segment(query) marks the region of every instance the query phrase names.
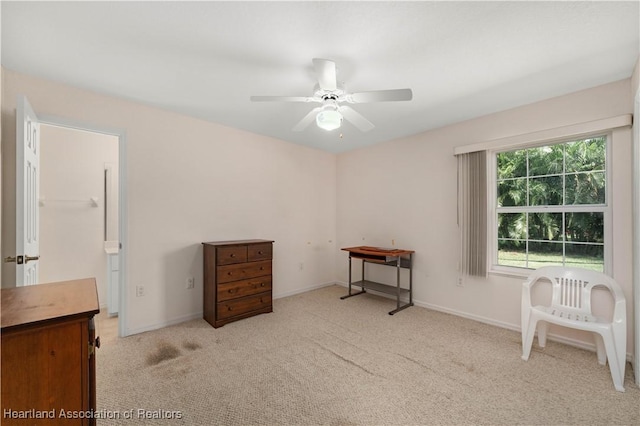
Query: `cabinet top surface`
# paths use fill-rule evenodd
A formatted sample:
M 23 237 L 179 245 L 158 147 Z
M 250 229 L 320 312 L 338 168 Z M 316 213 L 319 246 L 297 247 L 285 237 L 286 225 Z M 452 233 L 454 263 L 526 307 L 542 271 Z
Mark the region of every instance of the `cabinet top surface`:
M 76 280 L 3 289 L 1 289 L 1 314 L 0 325 L 3 330 L 11 327 L 22 326 L 41 322 L 56 318 L 73 316 L 92 315 L 99 313 L 99 307 L 96 283 L 94 278 Z
M 222 241 L 204 242 L 201 244 L 208 245 L 216 246 L 231 245 L 251 244 L 266 243 L 272 243 L 275 241 L 271 240 L 253 239 L 246 240 L 240 240 Z
M 340 250 L 348 251 L 349 253 L 366 255 L 371 256 L 376 256 L 395 257 L 414 253 L 416 251 L 404 249 L 399 249 L 385 248 L 366 246 L 358 246 L 354 247 L 343 248 Z

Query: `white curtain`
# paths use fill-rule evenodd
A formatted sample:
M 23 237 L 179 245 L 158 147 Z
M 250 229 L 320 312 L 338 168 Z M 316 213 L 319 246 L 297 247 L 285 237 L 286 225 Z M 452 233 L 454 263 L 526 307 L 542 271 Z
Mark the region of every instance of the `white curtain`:
M 458 224 L 460 235 L 460 270 L 463 275 L 468 275 L 486 277 L 487 273 L 487 187 L 486 150 L 457 155 L 458 173 Z

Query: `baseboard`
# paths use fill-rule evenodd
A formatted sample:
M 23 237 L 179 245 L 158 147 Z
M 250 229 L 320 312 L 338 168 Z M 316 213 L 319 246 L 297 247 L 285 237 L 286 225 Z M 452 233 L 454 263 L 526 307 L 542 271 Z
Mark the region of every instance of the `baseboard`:
M 199 311 L 199 312 L 175 318 L 143 327 L 132 329 L 128 329 L 126 336 L 129 336 L 141 333 L 155 330 L 174 325 L 191 320 L 198 319 L 203 317 L 203 311 Z M 325 283 L 314 286 L 273 295 L 274 299 L 282 298 L 299 294 L 329 286 L 336 284 L 332 280 L 332 282 Z
M 100 306 L 100 314 L 106 315 L 109 318 L 114 318 L 119 316 L 118 313 L 118 312 L 111 314 L 113 313 L 109 313 L 108 307 L 107 305 L 104 305 Z
M 521 327 L 513 324 L 448 308 L 433 304 L 413 299 L 414 305 L 420 307 L 457 316 L 479 322 L 517 332 L 521 332 Z M 200 312 L 179 317 L 170 320 L 139 328 L 127 330 L 127 336 L 154 330 L 196 319 L 202 318 L 204 312 Z M 547 340 L 565 344 L 589 351 L 596 352 L 595 344 L 590 344 L 586 342 L 549 333 L 547 337 Z M 333 281 L 313 286 L 272 295 L 274 299 L 282 298 L 304 293 L 333 285 L 339 285 L 347 288 L 349 284 L 339 281 Z M 391 299 L 395 299 L 390 295 L 369 290 L 368 289 L 367 292 Z M 626 353 L 626 360 L 633 363 L 634 359 L 632 353 Z
M 495 326 L 513 331 L 520 332 L 520 327 L 513 324 L 477 315 L 471 314 L 461 311 L 444 307 L 430 303 L 413 300 L 415 305 L 436 311 L 445 313 L 469 319 L 490 325 Z
M 200 312 L 182 316 L 169 320 L 157 323 L 147 326 L 134 329 L 127 329 L 127 333 L 126 336 L 129 336 L 141 333 L 155 330 L 174 325 L 191 320 L 198 319 L 203 317 L 203 313 L 201 310 Z
M 461 311 L 440 306 L 425 302 L 419 301 L 414 298 L 413 301 L 414 305 L 428 309 L 453 315 L 494 326 L 521 333 L 521 326 L 477 315 L 471 314 Z M 596 348 L 595 344 L 591 344 L 583 341 L 559 335 L 552 333 L 548 333 L 547 340 L 569 345 L 575 347 L 596 353 Z M 367 292 L 391 299 L 395 298 L 391 295 L 385 294 L 367 290 Z M 626 357 L 627 362 L 633 362 L 633 355 L 627 352 Z M 348 288 L 348 284 L 343 282 L 336 282 L 337 284 Z
M 295 295 L 304 293 L 322 288 L 334 285 L 336 284 L 335 280 L 330 282 L 324 283 L 310 287 L 307 287 L 290 291 L 274 294 L 273 295 L 273 299 L 278 299 Z

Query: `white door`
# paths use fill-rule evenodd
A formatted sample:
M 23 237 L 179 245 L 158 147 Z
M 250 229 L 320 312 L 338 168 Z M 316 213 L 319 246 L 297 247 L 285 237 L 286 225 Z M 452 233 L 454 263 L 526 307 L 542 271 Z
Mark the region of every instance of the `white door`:
M 38 283 L 39 235 L 39 182 L 40 128 L 38 120 L 26 97 L 20 96 L 17 103 L 16 144 L 16 254 L 16 286 L 32 285 Z

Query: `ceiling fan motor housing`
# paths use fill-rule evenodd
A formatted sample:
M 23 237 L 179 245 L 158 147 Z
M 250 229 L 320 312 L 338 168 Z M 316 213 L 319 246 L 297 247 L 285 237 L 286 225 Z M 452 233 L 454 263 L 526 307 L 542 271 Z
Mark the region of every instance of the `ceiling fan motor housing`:
M 336 90 L 329 90 L 323 89 L 316 83 L 314 90 L 314 98 L 324 101 L 330 99 L 336 101 L 343 101 L 346 93 L 343 85 L 337 85 Z

